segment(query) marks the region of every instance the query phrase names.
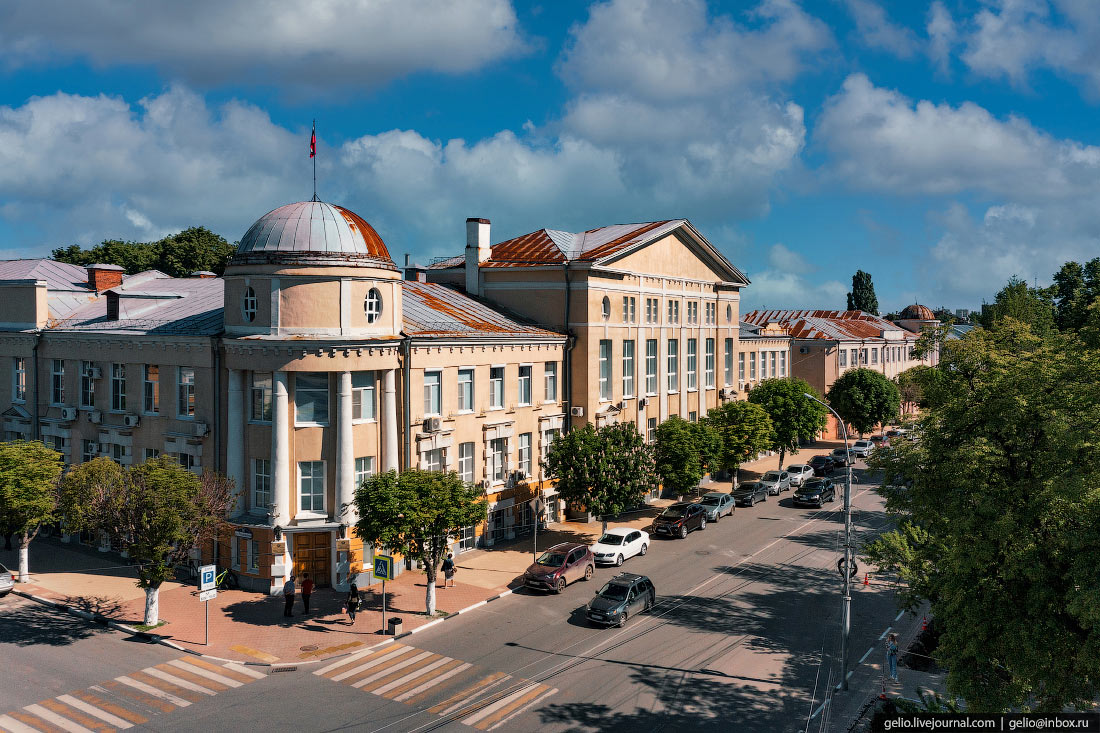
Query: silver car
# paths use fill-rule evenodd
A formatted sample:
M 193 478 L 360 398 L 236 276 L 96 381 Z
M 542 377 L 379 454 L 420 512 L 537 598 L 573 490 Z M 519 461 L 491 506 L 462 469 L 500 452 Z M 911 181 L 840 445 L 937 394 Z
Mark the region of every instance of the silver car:
M 1 564 L 0 565 L 0 597 L 5 596 L 13 590 L 14 586 L 14 578 L 12 572 Z
M 860 440 L 857 440 L 852 444 L 851 453 L 858 457 L 865 458 L 870 456 L 876 446 L 872 440 Z
M 724 492 L 709 492 L 701 497 L 698 503 L 702 505 L 706 511 L 708 521 L 716 523 L 722 515 L 729 515 L 733 513 L 735 501 L 732 495 Z
M 785 471 L 775 470 L 766 472 L 760 480 L 767 488 L 770 495 L 779 495 L 782 491 L 791 489 L 791 482 L 789 473 Z
M 802 485 L 804 481 L 808 480 L 814 477 L 814 471 L 809 465 L 803 464 L 795 464 L 787 466 L 785 470 L 788 473 L 790 485 L 797 487 Z

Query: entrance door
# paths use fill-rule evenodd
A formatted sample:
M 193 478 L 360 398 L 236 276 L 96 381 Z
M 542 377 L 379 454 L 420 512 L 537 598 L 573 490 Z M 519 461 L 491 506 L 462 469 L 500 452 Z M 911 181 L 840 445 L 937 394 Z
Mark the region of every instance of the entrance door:
M 310 533 L 294 533 L 293 538 L 293 550 L 294 572 L 300 584 L 303 573 L 308 572 L 316 587 L 326 587 L 330 585 L 331 536 L 329 532 L 312 532 Z

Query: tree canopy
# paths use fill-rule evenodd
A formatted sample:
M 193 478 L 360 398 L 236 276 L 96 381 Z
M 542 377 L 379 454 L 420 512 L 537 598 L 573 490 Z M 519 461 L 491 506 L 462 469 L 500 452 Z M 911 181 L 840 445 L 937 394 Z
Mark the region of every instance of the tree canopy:
M 846 423 L 850 425 L 861 435 L 871 431 L 876 426 L 898 415 L 900 404 L 900 396 L 897 385 L 878 371 L 865 368 L 856 368 L 846 372 L 834 382 L 827 394 L 828 402 Z
M 697 487 L 703 475 L 703 458 L 697 439 L 699 434 L 694 425 L 678 416 L 672 416 L 657 427 L 654 454 L 657 473 L 665 490 L 678 496 L 690 493 Z
M 1058 272 L 1054 274 L 1052 290 L 1055 307 L 1055 323 L 1059 330 L 1079 329 L 1087 324 L 1089 307 L 1100 300 L 1100 257 L 1089 260 L 1083 265 L 1074 261 L 1066 262 Z
M 26 581 L 28 571 L 28 547 L 41 526 L 52 522 L 56 519 L 57 497 L 57 484 L 63 468 L 61 454 L 37 441 L 16 441 L 0 443 L 0 525 L 20 538 L 19 572 L 21 580 Z
M 195 271 L 212 271 L 220 277 L 236 249 L 236 245 L 228 243 L 224 238 L 202 227 L 192 227 L 154 242 L 127 242 L 116 240 L 106 240 L 99 245 L 85 249 L 76 244 L 53 250 L 51 257 L 58 261 L 77 265 L 102 264 L 113 264 L 124 268 L 127 274 L 135 274 L 146 270 L 155 269 L 173 277 L 188 277 Z
M 859 310 L 878 316 L 878 303 L 873 284 L 871 275 L 861 270 L 857 270 L 852 279 L 852 291 L 847 294 L 847 310 Z
M 1013 276 L 997 294 L 993 304 L 984 305 L 981 313 L 977 317 L 978 323 L 988 329 L 1007 317 L 1027 324 L 1036 335 L 1047 336 L 1055 330 L 1055 308 L 1052 290 L 1028 286 L 1025 281 Z
M 784 459 L 787 453 L 797 453 L 800 440 L 811 440 L 817 437 L 827 424 L 827 409 L 820 404 L 808 399 L 803 395 L 816 393 L 806 381 L 796 377 L 765 379 L 750 391 L 747 401 L 761 406 L 771 419 L 773 430 L 773 442 L 769 447 L 780 451 L 779 465 L 784 466 Z
M 458 535 L 463 527 L 484 523 L 487 517 L 487 504 L 483 489 L 466 484 L 456 472 L 442 472 L 412 469 L 401 472 L 391 471 L 369 476 L 356 490 L 354 500 L 359 516 L 355 532 L 366 543 L 387 548 L 420 561 L 425 567 L 427 578 L 425 605 L 427 614 L 435 614 L 435 587 L 438 571 L 449 547 L 449 539 Z
M 760 405 L 749 402 L 735 400 L 710 410 L 706 419 L 713 428 L 719 437 L 721 447 L 718 458 L 718 466 L 725 471 L 736 472 L 741 464 L 767 449 L 774 443 L 774 434 L 772 420 Z

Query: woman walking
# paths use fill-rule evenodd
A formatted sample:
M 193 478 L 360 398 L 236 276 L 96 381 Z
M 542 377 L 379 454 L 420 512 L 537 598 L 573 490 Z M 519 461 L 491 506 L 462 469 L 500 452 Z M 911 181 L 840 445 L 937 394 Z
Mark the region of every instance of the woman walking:
M 454 586 L 454 578 L 456 569 L 452 553 L 448 553 L 447 557 L 442 564 L 442 568 L 445 580 L 444 587 L 445 588 Z
M 889 671 L 889 676 L 892 681 L 898 682 L 897 668 L 898 650 L 897 633 L 892 633 L 887 636 L 886 654 Z
M 361 603 L 357 586 L 354 582 L 350 587 L 346 603 L 346 607 L 350 618 L 349 625 L 354 625 L 356 614 L 359 609 Z

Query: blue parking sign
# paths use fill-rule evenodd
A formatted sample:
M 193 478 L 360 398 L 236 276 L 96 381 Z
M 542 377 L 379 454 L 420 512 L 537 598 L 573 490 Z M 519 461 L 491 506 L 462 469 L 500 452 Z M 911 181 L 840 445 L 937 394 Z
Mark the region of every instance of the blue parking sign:
M 200 567 L 199 573 L 200 575 L 200 582 L 199 587 L 200 591 L 207 591 L 215 588 L 216 580 L 215 581 L 216 571 L 215 565 L 205 565 Z
M 373 573 L 376 578 L 388 580 L 394 579 L 393 570 L 393 560 L 392 556 L 379 555 L 375 555 L 374 560 L 374 569 Z

